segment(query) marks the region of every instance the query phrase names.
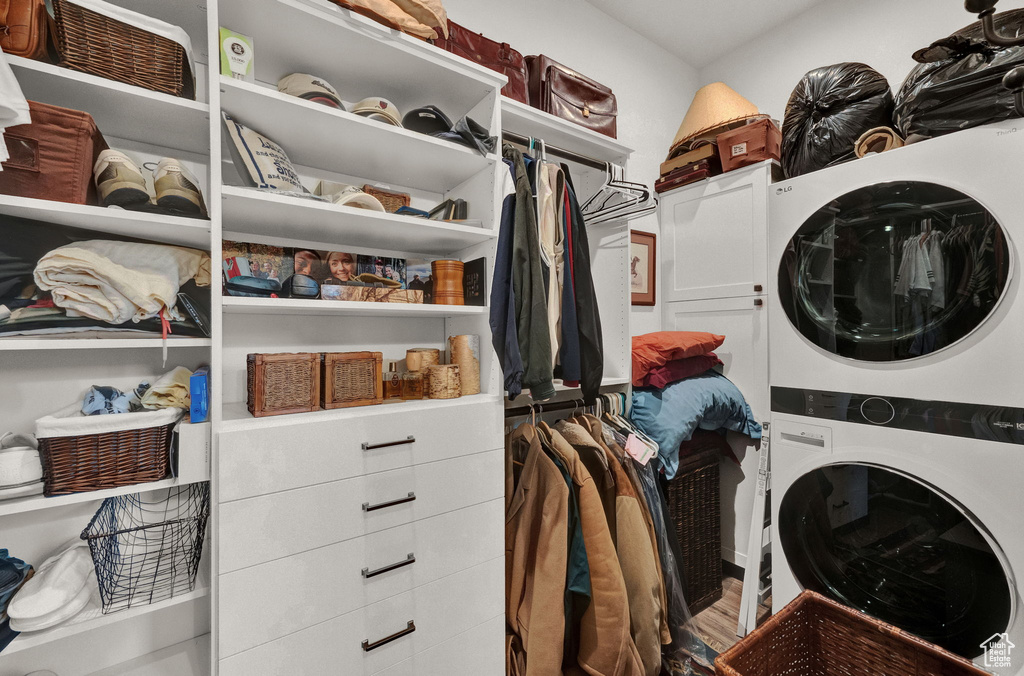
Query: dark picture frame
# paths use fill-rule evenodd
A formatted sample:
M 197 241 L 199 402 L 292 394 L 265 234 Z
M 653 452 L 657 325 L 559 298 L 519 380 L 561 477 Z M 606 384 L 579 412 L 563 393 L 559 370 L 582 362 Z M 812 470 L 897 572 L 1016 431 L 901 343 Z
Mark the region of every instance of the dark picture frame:
M 656 289 L 657 277 L 656 234 L 640 231 L 631 231 L 629 258 L 629 275 L 631 295 L 631 306 L 654 306 L 656 302 Z

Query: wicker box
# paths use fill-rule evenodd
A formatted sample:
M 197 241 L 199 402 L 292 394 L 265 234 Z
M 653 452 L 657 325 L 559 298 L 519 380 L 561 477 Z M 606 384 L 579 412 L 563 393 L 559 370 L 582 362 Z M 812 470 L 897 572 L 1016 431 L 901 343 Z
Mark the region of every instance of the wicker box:
M 115 415 L 81 416 L 81 404 L 75 404 L 36 421 L 36 433 L 43 472 L 44 494 L 50 496 L 106 489 L 161 480 L 170 474 L 169 452 L 173 429 L 182 415 L 180 408 Z
M 987 673 L 966 660 L 899 629 L 810 591 L 805 592 L 714 661 L 718 676 L 831 676 L 840 674 L 882 676 L 983 676 Z
M 256 417 L 306 412 L 319 410 L 320 392 L 320 353 L 278 353 L 274 354 L 248 354 L 247 359 L 247 373 L 248 411 Z
M 195 100 L 195 79 L 184 47 L 171 39 L 158 35 L 78 5 L 70 0 L 53 0 L 54 30 L 53 37 L 61 63 L 65 67 L 152 90 Z
M 720 452 L 713 440 L 699 435 L 690 445 L 698 448 L 697 452 L 681 458 L 677 474 L 668 484 L 667 498 L 670 518 L 674 526 L 682 557 L 681 566 L 686 599 L 691 613 L 695 614 L 717 602 L 723 595 L 722 578 L 720 484 L 719 464 Z
M 321 355 L 321 385 L 320 403 L 323 409 L 330 409 L 378 404 L 383 403 L 382 360 L 382 352 L 352 352 L 350 353 L 325 353 Z

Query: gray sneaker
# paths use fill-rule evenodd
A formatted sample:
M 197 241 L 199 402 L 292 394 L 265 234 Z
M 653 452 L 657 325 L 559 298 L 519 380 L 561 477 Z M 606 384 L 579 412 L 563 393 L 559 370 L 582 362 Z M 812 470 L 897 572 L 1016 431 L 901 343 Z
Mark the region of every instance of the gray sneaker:
M 179 160 L 171 158 L 163 158 L 159 163 L 153 173 L 154 185 L 156 192 L 156 202 L 158 206 L 181 213 L 200 214 L 206 215 L 206 208 L 198 185 L 199 181 Z
M 94 167 L 94 178 L 99 195 L 100 203 L 104 206 L 116 205 L 122 206 L 139 204 L 149 202 L 152 198 L 141 170 L 128 155 L 118 150 L 107 149 L 100 152 Z

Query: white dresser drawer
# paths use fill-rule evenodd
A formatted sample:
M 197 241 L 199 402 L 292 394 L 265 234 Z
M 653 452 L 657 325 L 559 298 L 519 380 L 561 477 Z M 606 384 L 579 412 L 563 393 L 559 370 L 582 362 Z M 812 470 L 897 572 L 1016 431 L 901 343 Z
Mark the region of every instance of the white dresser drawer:
M 500 615 L 485 623 L 426 650 L 400 663 L 379 672 L 374 676 L 501 676 L 505 669 L 504 641 L 506 624 L 504 615 Z
M 244 569 L 219 577 L 220 656 L 227 657 L 395 595 L 438 580 L 445 576 L 502 556 L 504 551 L 504 498 L 481 504 Z
M 369 676 L 409 658 L 489 620 L 502 612 L 504 604 L 504 556 L 295 633 L 221 660 L 220 676 L 279 676 L 283 674 Z M 278 610 L 268 606 L 262 612 L 268 616 Z M 390 636 L 393 640 L 383 643 Z
M 311 422 L 300 417 L 292 424 L 223 433 L 219 435 L 218 468 L 219 501 L 223 502 L 439 460 L 503 447 L 501 411 L 492 402 L 468 405 L 449 405 L 403 412 L 401 403 L 366 408 L 366 415 L 347 415 L 339 419 Z
M 219 507 L 219 573 L 225 573 L 317 548 L 501 497 L 504 492 L 504 450 L 495 450 L 435 462 L 226 503 Z

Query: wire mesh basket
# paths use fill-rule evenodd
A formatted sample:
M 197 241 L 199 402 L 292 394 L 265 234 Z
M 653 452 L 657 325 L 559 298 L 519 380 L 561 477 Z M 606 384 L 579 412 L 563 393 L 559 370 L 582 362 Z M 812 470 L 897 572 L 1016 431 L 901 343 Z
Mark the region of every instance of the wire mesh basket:
M 106 499 L 81 535 L 81 539 L 88 541 L 96 573 L 104 614 L 162 601 L 190 592 L 194 589 L 202 551 L 209 511 L 209 482 L 202 482 L 151 493 L 150 501 L 145 501 L 142 494 L 133 494 Z

